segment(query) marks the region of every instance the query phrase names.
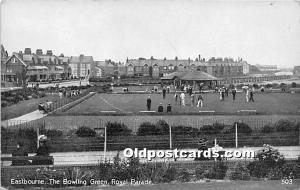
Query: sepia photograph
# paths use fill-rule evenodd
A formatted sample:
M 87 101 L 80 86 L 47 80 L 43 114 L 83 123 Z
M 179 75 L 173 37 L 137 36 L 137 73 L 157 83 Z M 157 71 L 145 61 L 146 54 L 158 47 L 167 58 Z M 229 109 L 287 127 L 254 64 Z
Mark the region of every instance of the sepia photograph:
M 169 190 L 230 190 L 234 189 L 257 190 L 295 190 L 300 188 L 300 0 L 294 0 L 159 0 L 0 0 L 1 90 L 1 172 L 0 189 L 30 189 L 129 190 L 133 189 L 148 190 L 162 189 Z

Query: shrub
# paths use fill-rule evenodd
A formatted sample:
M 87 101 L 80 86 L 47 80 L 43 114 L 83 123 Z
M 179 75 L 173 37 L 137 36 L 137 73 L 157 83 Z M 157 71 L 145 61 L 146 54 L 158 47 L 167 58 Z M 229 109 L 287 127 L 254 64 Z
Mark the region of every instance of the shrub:
M 279 87 L 281 88 L 286 87 L 286 84 L 284 83 L 280 83 Z
M 6 101 L 1 101 L 1 107 L 5 107 L 8 106 L 8 102 Z
M 249 134 L 252 133 L 252 129 L 245 123 L 237 123 L 237 129 L 238 133 L 245 133 Z M 227 129 L 222 131 L 222 132 L 226 134 L 229 133 L 235 133 L 236 127 L 234 123 L 232 126 Z
M 275 127 L 277 132 L 283 132 L 294 131 L 296 130 L 296 126 L 295 123 L 294 123 L 290 121 L 285 119 L 282 119 L 280 120 L 275 123 Z
M 177 173 L 177 172 L 176 168 L 172 167 L 170 167 L 170 165 L 165 163 L 159 164 L 146 163 L 141 165 L 141 172 L 140 179 L 143 180 L 150 180 L 154 183 L 159 183 L 163 182 L 164 183 L 168 183 L 176 179 Z
M 51 137 L 49 138 L 54 137 L 60 137 L 64 134 L 63 133 L 61 130 L 51 129 L 52 130 L 47 130 L 46 132 L 46 136 Z
M 183 168 L 179 170 L 177 178 L 179 182 L 189 182 L 191 179 L 191 177 L 187 169 L 185 168 Z
M 153 124 L 149 122 L 145 122 L 141 124 L 137 132 L 137 135 L 143 136 L 150 135 L 165 135 L 169 134 L 169 126 L 167 122 L 163 120 L 159 120 L 156 124 Z
M 206 174 L 207 176 L 208 170 L 203 167 L 204 166 L 198 165 L 195 170 L 196 179 L 201 179 L 205 178 Z
M 157 128 L 155 124 L 148 122 L 144 122 L 142 123 L 141 124 L 139 128 L 138 127 L 137 135 L 141 136 L 152 135 L 159 135 L 160 133 L 159 129 Z
M 158 129 L 160 129 L 162 135 L 166 135 L 169 134 L 169 129 L 170 131 L 169 126 L 169 125 L 166 121 L 162 120 L 159 120 L 156 124 Z
M 15 98 L 11 96 L 9 97 L 7 97 L 6 100 L 10 102 L 14 102 Z
M 281 173 L 280 175 L 280 170 L 282 170 L 282 166 L 284 165 L 284 157 L 275 149 L 268 145 L 264 145 L 262 149 L 257 152 L 256 156 L 255 161 L 250 163 L 247 167 L 249 169 L 251 177 L 252 176 L 261 178 L 263 177 L 267 177 L 269 178 L 274 179 L 274 177 L 282 175 Z
M 36 135 L 37 135 L 36 131 L 32 128 L 20 128 L 17 133 L 17 137 L 26 138 L 32 139 L 36 139 Z
M 207 178 L 214 179 L 223 179 L 225 177 L 228 167 L 223 163 L 225 162 L 219 161 L 215 163 L 214 166 L 209 169 L 208 173 L 205 173 L 205 177 Z
M 279 84 L 277 83 L 273 83 L 272 86 L 274 88 L 278 88 L 279 86 Z
M 269 82 L 266 86 L 266 88 L 272 88 L 272 84 L 269 84 Z
M 15 98 L 18 99 L 20 101 L 24 100 L 24 97 L 21 95 L 19 95 Z
M 92 129 L 88 127 L 83 126 L 81 127 L 75 132 L 78 137 L 94 137 L 96 134 L 96 132 Z
M 38 99 L 38 95 L 34 94 L 32 94 L 32 97 L 36 99 L 37 97 Z
M 129 135 L 131 134 L 131 130 L 129 129 L 128 128 L 124 123 L 113 122 L 109 122 L 106 124 L 107 130 L 107 135 L 112 136 L 116 136 Z
M 176 168 L 172 167 L 168 167 L 164 169 L 165 168 L 162 168 L 163 170 L 162 182 L 167 182 L 167 183 L 172 181 L 176 179 L 177 173 L 177 172 Z
M 261 178 L 263 178 L 267 176 L 268 172 L 268 167 L 261 162 L 257 161 L 252 161 L 254 162 L 249 163 L 247 167 L 248 171 L 249 169 L 250 175 L 251 176 Z
M 217 134 L 219 133 L 224 129 L 225 125 L 220 123 L 215 123 L 212 125 L 204 125 L 202 126 L 204 127 L 200 128 L 200 132 L 203 134 L 208 135 L 213 134 Z
M 197 128 L 195 128 L 187 126 L 172 126 L 172 134 L 177 135 L 197 135 L 199 131 Z
M 250 173 L 248 169 L 245 164 L 241 163 L 242 162 L 237 162 L 232 169 L 227 170 L 226 177 L 227 179 L 234 180 L 250 180 Z
M 269 133 L 273 132 L 273 128 L 272 124 L 268 123 L 270 124 L 266 124 L 262 129 L 261 132 L 264 133 Z
M 43 92 L 40 92 L 39 95 L 41 97 L 45 97 L 47 95 Z

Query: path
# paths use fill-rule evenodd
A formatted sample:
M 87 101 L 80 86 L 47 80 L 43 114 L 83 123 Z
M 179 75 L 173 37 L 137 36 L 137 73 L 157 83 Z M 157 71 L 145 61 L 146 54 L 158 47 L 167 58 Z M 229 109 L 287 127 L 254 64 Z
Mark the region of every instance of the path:
M 1 126 L 5 126 L 5 127 L 9 126 L 16 125 L 24 123 L 35 120 L 39 119 L 48 115 L 43 112 L 43 111 L 36 110 L 34 111 L 29 113 L 16 118 L 11 119 L 7 120 L 1 121 Z
M 89 152 L 60 152 L 52 153 L 50 154 L 54 157 L 54 161 L 55 165 L 64 165 L 87 164 L 96 164 L 104 160 L 104 152 L 102 151 L 91 151 Z M 300 154 L 300 146 L 280 146 L 278 147 L 273 147 L 276 149 L 282 154 L 284 155 L 285 159 L 297 159 Z M 224 148 L 224 150 L 252 150 L 256 152 L 262 148 L 263 147 L 249 147 L 245 148 L 237 148 L 239 149 L 231 148 Z M 107 151 L 106 154 L 106 159 L 113 160 L 113 158 L 117 155 L 117 151 Z M 173 162 L 174 160 L 173 158 L 168 160 L 163 158 L 157 158 L 153 160 L 156 161 L 169 161 Z M 182 159 L 177 159 L 177 161 L 193 161 L 193 159 L 191 158 L 180 158 Z M 121 159 L 124 158 L 123 153 L 124 152 L 120 150 L 119 155 Z M 11 154 L 2 154 L 2 157 L 6 157 L 11 156 Z M 190 151 L 195 150 L 197 149 L 179 149 L 181 150 Z M 10 162 L 4 162 L 4 166 L 7 166 L 11 164 Z M 143 158 L 140 159 L 141 162 L 145 162 L 147 160 Z M 32 156 L 36 154 L 34 154 L 29 154 L 29 156 Z M 234 159 L 241 159 L 239 158 L 231 158 Z M 249 160 L 251 159 L 246 159 Z

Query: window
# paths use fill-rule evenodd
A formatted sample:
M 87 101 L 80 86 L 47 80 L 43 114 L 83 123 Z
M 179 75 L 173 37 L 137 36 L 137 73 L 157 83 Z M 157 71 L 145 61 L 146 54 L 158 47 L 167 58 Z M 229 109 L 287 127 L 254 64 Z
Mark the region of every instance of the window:
M 16 58 L 12 58 L 12 62 L 11 60 L 12 63 L 17 63 L 17 59 Z

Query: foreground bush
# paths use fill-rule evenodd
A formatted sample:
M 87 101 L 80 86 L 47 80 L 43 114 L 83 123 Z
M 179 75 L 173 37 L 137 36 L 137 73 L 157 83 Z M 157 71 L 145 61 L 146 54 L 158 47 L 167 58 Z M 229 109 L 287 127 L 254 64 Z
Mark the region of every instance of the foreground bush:
M 225 125 L 220 123 L 215 123 L 212 125 L 203 125 L 202 129 L 201 127 L 200 130 L 201 134 L 208 135 L 213 134 L 217 134 L 219 133 L 224 129 Z
M 106 124 L 107 130 L 107 135 L 111 136 L 115 136 L 130 135 L 132 131 L 129 129 L 128 128 L 124 123 L 113 122 L 109 122 Z
M 95 137 L 96 133 L 94 130 L 88 127 L 83 126 L 79 128 L 75 133 L 78 137 Z
M 200 165 L 201 166 L 197 166 L 195 170 L 195 173 L 196 179 L 199 179 L 197 180 L 205 178 L 209 172 L 209 170 Z
M 238 162 L 237 162 L 232 169 L 227 170 L 226 177 L 227 179 L 234 180 L 250 180 L 250 173 L 248 169 L 244 163 Z
M 261 132 L 264 133 L 269 133 L 273 132 L 274 126 L 273 128 L 272 124 L 268 123 L 270 124 L 266 124 L 262 129 Z
M 149 122 L 145 122 L 141 124 L 139 128 L 138 127 L 137 135 L 143 136 L 150 135 L 165 135 L 169 134 L 169 127 L 170 127 L 167 122 L 163 120 L 159 120 L 158 122 L 154 124 Z
M 207 173 L 206 172 L 204 177 L 212 179 L 224 179 L 225 176 L 228 168 L 225 164 L 225 163 L 221 161 L 217 161 L 211 169 L 210 167 Z
M 188 182 L 192 179 L 191 178 L 190 174 L 186 168 L 181 168 L 183 169 L 180 169 L 178 173 L 177 180 L 180 182 Z
M 237 125 L 237 129 L 238 133 L 242 133 L 251 134 L 252 132 L 252 130 L 250 126 L 245 123 L 238 123 Z M 225 128 L 222 132 L 226 134 L 233 133 L 235 133 L 236 129 L 236 125 L 234 123 L 232 126 L 227 129 Z
M 272 179 L 275 176 L 279 177 L 280 173 L 279 171 L 283 169 L 282 168 L 284 164 L 284 157 L 275 149 L 268 145 L 264 145 L 264 147 L 256 153 L 255 161 L 250 163 L 247 167 L 250 171 L 250 175 L 255 177 L 262 178 L 273 176 Z
M 293 131 L 297 130 L 297 127 L 295 123 L 285 119 L 282 119 L 280 120 L 275 123 L 275 127 L 277 132 L 284 132 Z
M 194 136 L 198 134 L 199 132 L 200 131 L 196 128 L 191 127 L 187 126 L 183 126 L 181 125 L 179 126 L 172 126 L 172 134 L 177 135 L 187 135 Z
M 140 127 L 138 128 L 137 135 L 141 136 L 152 135 L 160 135 L 160 131 L 155 124 L 148 122 L 143 122 L 145 123 L 141 123 Z

